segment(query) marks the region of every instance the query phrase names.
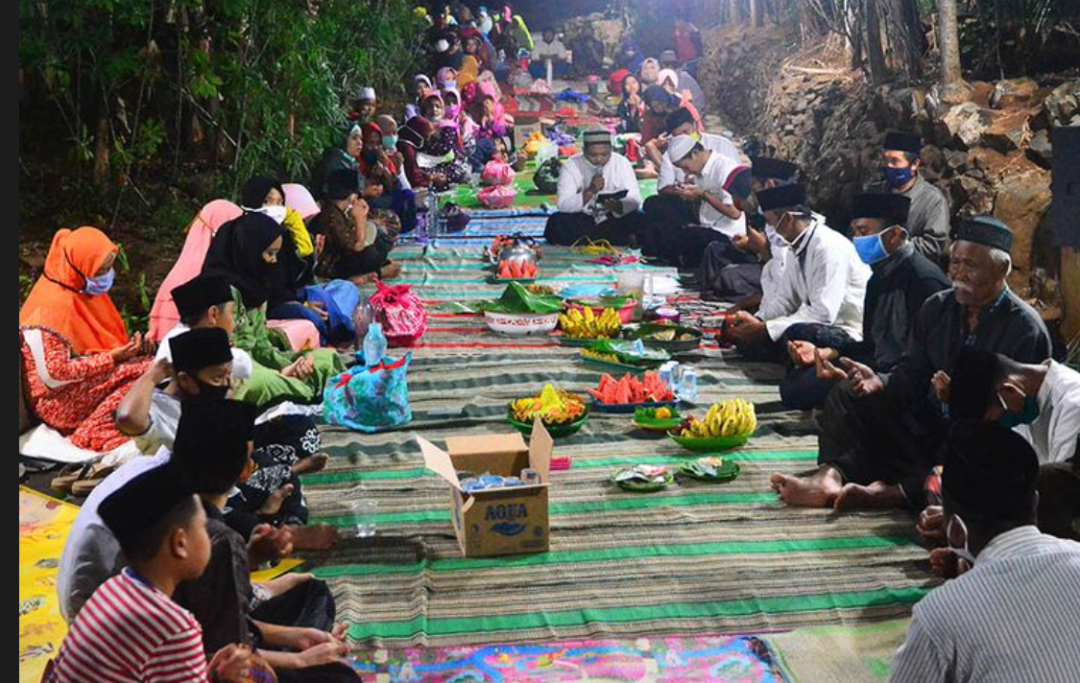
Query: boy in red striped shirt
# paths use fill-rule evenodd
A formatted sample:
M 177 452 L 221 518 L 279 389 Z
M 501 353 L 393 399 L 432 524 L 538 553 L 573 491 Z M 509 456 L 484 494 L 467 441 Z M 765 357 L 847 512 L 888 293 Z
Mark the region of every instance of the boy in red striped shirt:
M 107 498 L 100 507 L 100 516 L 116 537 L 130 566 L 100 586 L 80 612 L 54 661 L 45 674 L 46 683 L 206 683 L 212 681 L 237 682 L 247 679 L 250 651 L 245 647 L 228 646 L 217 653 L 208 665 L 203 649 L 201 627 L 192 615 L 170 599 L 178 583 L 199 578 L 210 558 L 210 543 L 206 529 L 206 514 L 187 477 L 176 466 L 166 465 L 143 473 Z

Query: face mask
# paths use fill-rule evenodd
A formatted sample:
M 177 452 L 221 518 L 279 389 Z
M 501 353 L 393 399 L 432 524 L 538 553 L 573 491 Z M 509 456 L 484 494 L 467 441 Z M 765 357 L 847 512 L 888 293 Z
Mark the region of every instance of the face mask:
M 281 205 L 271 205 L 262 207 L 258 212 L 263 214 L 269 217 L 279 224 L 282 224 L 286 216 L 287 208 Z
M 87 278 L 86 284 L 84 290 L 85 293 L 92 296 L 97 296 L 106 294 L 111 288 L 115 279 L 115 270 L 111 269 L 103 275 L 96 278 Z
M 953 515 L 949 520 L 946 527 L 946 537 L 950 551 L 958 557 L 963 559 L 974 567 L 976 560 L 975 556 L 970 551 L 968 545 L 968 531 L 966 525 L 959 516 Z M 953 545 L 953 538 L 958 534 L 964 536 L 963 547 L 957 547 Z
M 361 153 L 361 159 L 366 163 L 370 165 L 375 164 L 378 160 L 378 154 L 374 151 L 366 150 Z
M 1007 428 L 1011 429 L 1019 425 L 1030 424 L 1036 420 L 1040 414 L 1040 410 L 1036 397 L 1024 396 L 1021 413 L 1017 415 L 1009 411 L 1007 406 L 1003 400 L 999 396 L 999 400 L 1005 409 L 1004 413 L 998 420 L 999 424 Z
M 221 386 L 209 384 L 195 378 L 195 380 L 199 387 L 199 393 L 197 397 L 192 397 L 192 400 L 199 402 L 208 402 L 224 400 L 228 395 L 231 388 L 228 384 Z
M 701 136 L 699 132 L 695 131 L 691 133 L 690 132 L 690 137 L 696 142 L 700 142 L 701 140 Z
M 914 178 L 914 171 L 910 165 L 902 168 L 885 167 L 884 171 L 888 183 L 893 189 L 902 187 L 909 183 Z
M 395 149 L 398 141 L 398 135 L 387 135 L 383 137 L 383 145 L 385 149 L 390 150 Z
M 872 265 L 888 257 L 888 254 L 884 246 L 880 232 L 879 234 L 853 238 L 853 242 L 857 252 L 862 261 L 868 265 Z

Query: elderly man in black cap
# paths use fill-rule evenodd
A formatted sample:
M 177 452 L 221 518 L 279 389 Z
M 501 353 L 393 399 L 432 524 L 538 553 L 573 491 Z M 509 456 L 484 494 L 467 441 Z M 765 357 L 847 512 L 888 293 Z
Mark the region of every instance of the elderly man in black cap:
M 1040 462 L 1038 520 L 1041 531 L 1056 536 L 1080 541 L 1080 430 L 1080 373 L 1052 359 L 1038 365 L 1021 363 L 999 354 L 964 346 L 957 359 L 949 388 L 949 408 L 952 419 L 985 419 L 1014 429 L 1030 443 Z M 929 537 L 943 523 L 939 510 L 928 508 L 920 517 L 920 531 Z
M 934 589 L 915 606 L 905 641 L 893 661 L 890 683 L 923 683 L 953 681 L 977 681 L 981 683 L 1054 683 L 1075 678 L 1080 669 L 1080 644 L 1077 625 L 1080 612 L 1080 544 L 1042 534 L 1035 526 L 1037 459 L 1027 441 L 1011 430 L 990 422 L 962 420 L 955 423 L 948 436 L 942 479 L 942 492 L 949 550 L 941 552 L 956 563 L 958 557 L 973 567 L 961 576 Z
M 769 296 L 755 315 L 740 310 L 731 321 L 731 336 L 744 354 L 764 360 L 780 359 L 785 353 L 789 341 L 808 340 L 820 346 L 844 345 L 861 339 L 865 289 L 871 270 L 861 261 L 850 240 L 827 226 L 822 218 L 807 208 L 805 188 L 799 184 L 759 191 L 756 196 L 761 210 L 778 235 L 790 248 L 789 263 L 776 292 L 766 292 Z
M 943 192 L 922 177 L 921 140 L 919 135 L 893 131 L 886 134 L 883 145 L 883 157 L 885 186 L 877 189 L 888 191 L 904 196 L 911 200 L 907 229 L 915 249 L 937 264 L 944 265 L 949 260 L 947 251 L 950 228 L 950 208 L 948 200 Z
M 642 202 L 639 185 L 631 162 L 621 155 L 614 152 L 610 131 L 602 127 L 594 127 L 586 131 L 583 137 L 584 153 L 571 158 L 563 164 L 558 181 L 557 212 L 547 220 L 544 237 L 549 244 L 572 245 L 582 240 L 606 240 L 615 245 L 628 245 L 636 243 L 645 228 L 644 216 L 639 211 Z
M 965 220 L 953 235 L 950 278 L 953 288 L 931 296 L 916 316 L 906 353 L 890 373 L 880 375 L 868 365 L 848 358 L 839 358 L 846 380 L 827 397 L 820 422 L 819 469 L 806 479 L 774 473 L 771 486 L 788 504 L 836 509 L 908 507 L 918 512 L 926 507 L 925 481 L 932 468 L 938 464 L 948 426 L 943 405 L 948 402 L 949 378 L 957 354 L 963 345 L 1000 353 L 1021 362 L 1039 363 L 1051 356 L 1050 336 L 1039 314 L 1010 290 L 1005 282 L 1010 270 L 1011 231 L 994 217 L 978 216 Z
M 834 384 L 846 375 L 833 364 L 842 356 L 865 363 L 879 373 L 888 372 L 899 362 L 909 342 L 913 321 L 924 303 L 930 296 L 951 286 L 941 269 L 914 249 L 905 227 L 910 200 L 897 194 L 860 194 L 853 201 L 851 226 L 855 236 L 853 241 L 860 258 L 874 270 L 867 287 L 863 319 L 863 337 L 861 341 L 839 348 L 821 348 L 808 341 L 790 341 L 788 351 L 795 369 L 781 384 L 781 397 L 785 407 L 806 410 L 820 407 Z

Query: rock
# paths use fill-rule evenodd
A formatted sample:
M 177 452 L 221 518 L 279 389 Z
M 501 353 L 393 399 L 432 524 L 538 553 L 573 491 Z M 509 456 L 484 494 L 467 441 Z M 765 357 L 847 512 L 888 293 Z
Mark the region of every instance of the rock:
M 994 112 L 991 123 L 984 132 L 981 140 L 982 144 L 990 147 L 1004 154 L 1020 149 L 1030 134 L 1028 123 L 1031 113 L 1025 110 L 1017 110 L 1003 113 Z
M 1031 274 L 1032 265 L 1032 250 L 1037 230 L 1050 205 L 1051 198 L 1049 173 L 1041 169 L 1034 169 L 1028 172 L 1009 176 L 1001 182 L 994 207 L 994 215 L 1013 230 L 1013 240 L 1012 255 L 1014 272 L 1009 281 L 1023 285 L 1025 289 Z
M 984 81 L 976 81 L 971 84 L 973 89 L 971 101 L 982 107 L 991 107 L 991 98 L 995 90 L 994 85 Z
M 957 105 L 971 101 L 976 90 L 967 82 L 961 81 L 939 88 L 941 102 L 947 105 Z
M 990 119 L 986 112 L 977 105 L 971 102 L 966 102 L 952 107 L 941 118 L 940 122 L 943 127 L 945 142 L 954 142 L 964 149 L 969 149 L 976 146 L 980 141 L 987 127 L 990 123 Z
M 1049 169 L 1052 167 L 1052 147 L 1048 131 L 1044 130 L 1039 130 L 1032 138 L 1026 151 L 1027 157 L 1044 168 Z
M 945 150 L 944 154 L 946 166 L 955 174 L 961 174 L 967 169 L 968 161 L 968 155 L 966 152 L 957 150 Z
M 1073 80 L 1063 84 L 1052 91 L 1044 101 L 1043 106 L 1049 120 L 1050 125 L 1055 127 L 1062 126 L 1075 125 L 1074 120 L 1080 113 L 1080 80 Z
M 944 154 L 940 148 L 930 145 L 924 145 L 920 151 L 920 157 L 925 165 L 934 171 L 936 175 L 940 175 L 946 167 Z
M 1037 82 L 1029 78 L 1021 78 L 1000 81 L 995 85 L 988 104 L 995 109 L 1004 109 L 1031 103 L 1037 96 L 1039 87 Z

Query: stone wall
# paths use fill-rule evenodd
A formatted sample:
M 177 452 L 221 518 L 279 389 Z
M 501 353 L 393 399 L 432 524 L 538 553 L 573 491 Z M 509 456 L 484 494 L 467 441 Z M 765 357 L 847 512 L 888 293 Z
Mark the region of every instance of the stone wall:
M 851 198 L 880 175 L 880 145 L 887 129 L 914 131 L 922 135 L 926 178 L 947 191 L 956 217 L 974 214 L 993 214 L 1011 226 L 1017 236 L 1011 285 L 1025 296 L 1039 300 L 1049 309 L 1056 301 L 1056 250 L 1050 249 L 1048 215 L 1050 201 L 1051 127 L 1080 124 L 1080 79 L 1039 82 L 1028 79 L 973 84 L 963 101 L 944 102 L 936 87 L 871 86 L 860 72 L 812 58 L 821 50 L 805 49 L 796 56 L 777 28 L 743 33 L 737 42 L 726 29 L 707 34 L 702 79 L 707 95 L 718 104 L 725 122 L 745 137 L 757 139 L 766 151 L 797 162 L 803 170 L 813 205 L 838 226 L 846 225 Z

